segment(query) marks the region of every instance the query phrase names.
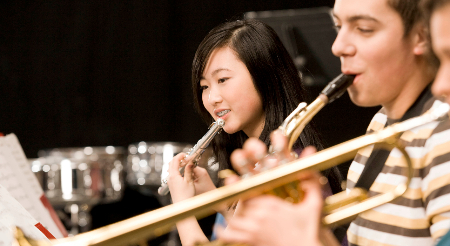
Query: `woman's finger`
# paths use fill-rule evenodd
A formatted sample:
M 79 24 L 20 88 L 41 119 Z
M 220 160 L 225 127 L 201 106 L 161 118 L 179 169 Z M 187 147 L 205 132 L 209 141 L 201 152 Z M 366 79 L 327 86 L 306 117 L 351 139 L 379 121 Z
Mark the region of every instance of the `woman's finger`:
M 184 153 L 180 153 L 173 158 L 169 164 L 169 169 L 168 169 L 170 177 L 171 176 L 181 176 L 180 171 L 179 173 L 180 164 L 181 160 L 183 160 L 186 154 Z
M 210 176 L 209 175 L 208 172 L 205 168 L 198 166 L 197 166 L 193 168 L 193 175 L 197 178 L 195 179 L 200 179 L 206 177 Z
M 194 181 L 193 172 L 194 164 L 192 162 L 188 162 L 190 163 L 186 164 L 184 171 L 184 180 L 189 183 L 193 182 Z

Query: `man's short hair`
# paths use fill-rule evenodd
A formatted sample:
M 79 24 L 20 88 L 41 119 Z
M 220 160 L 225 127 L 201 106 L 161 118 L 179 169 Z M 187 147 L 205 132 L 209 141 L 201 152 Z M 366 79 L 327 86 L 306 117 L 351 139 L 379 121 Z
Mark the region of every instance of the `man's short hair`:
M 419 4 L 420 0 L 388 0 L 388 5 L 391 7 L 400 14 L 403 23 L 404 29 L 404 36 L 407 36 L 410 32 L 416 23 L 421 20 L 422 16 L 422 13 L 419 8 Z

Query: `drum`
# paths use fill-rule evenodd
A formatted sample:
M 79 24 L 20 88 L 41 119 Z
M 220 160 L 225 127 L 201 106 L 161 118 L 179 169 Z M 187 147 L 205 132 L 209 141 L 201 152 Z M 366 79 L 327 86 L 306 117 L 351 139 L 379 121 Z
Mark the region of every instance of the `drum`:
M 167 175 L 167 168 L 169 163 L 176 154 L 183 152 L 187 152 L 194 146 L 190 144 L 171 142 L 138 142 L 140 143 L 130 144 L 128 148 L 127 164 L 126 167 L 127 175 L 126 179 L 128 184 L 134 186 L 155 186 L 159 187 L 161 183 L 161 177 Z
M 91 206 L 100 203 L 106 203 L 116 201 L 121 199 L 124 186 L 123 174 L 124 170 L 123 161 L 124 163 L 125 152 L 124 148 L 111 146 L 105 147 L 64 148 L 38 151 L 39 158 L 31 163 L 31 168 L 38 178 L 42 186 L 47 197 L 54 207 L 63 207 L 68 204 L 81 204 Z
M 125 149 L 121 147 L 108 146 L 106 147 L 62 148 L 38 151 L 38 159 L 30 160 L 32 170 L 36 175 L 43 189 L 46 196 L 57 212 L 58 215 L 71 236 L 90 230 L 91 226 L 91 222 L 90 209 L 97 204 L 115 202 L 122 198 L 124 187 L 124 181 L 123 177 L 124 169 Z
M 127 173 L 127 184 L 134 186 L 151 186 L 155 190 L 161 186 L 161 180 L 167 177 L 168 164 L 172 160 L 174 156 L 182 152 L 187 153 L 194 146 L 191 144 L 172 142 L 138 142 L 140 143 L 130 144 L 128 148 L 128 152 L 126 169 Z M 214 182 L 217 180 L 217 175 L 218 165 L 212 157 L 212 151 L 209 147 L 203 154 L 198 164 L 202 167 L 207 169 Z

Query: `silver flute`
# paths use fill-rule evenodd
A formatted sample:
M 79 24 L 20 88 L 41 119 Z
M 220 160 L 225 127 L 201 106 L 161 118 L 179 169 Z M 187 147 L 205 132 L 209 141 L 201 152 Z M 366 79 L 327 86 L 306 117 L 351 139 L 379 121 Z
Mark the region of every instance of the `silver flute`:
M 184 159 L 184 162 L 187 163 L 192 160 L 195 165 L 196 165 L 201 156 L 210 143 L 217 134 L 221 132 L 221 131 L 225 125 L 225 121 L 223 119 L 219 118 L 216 122 L 212 123 L 207 133 L 197 142 L 193 148 L 191 148 Z M 158 190 L 159 195 L 167 195 L 169 191 L 168 183 L 168 178 L 161 178 L 161 186 Z M 179 170 L 182 175 L 184 174 L 185 166 L 179 169 Z

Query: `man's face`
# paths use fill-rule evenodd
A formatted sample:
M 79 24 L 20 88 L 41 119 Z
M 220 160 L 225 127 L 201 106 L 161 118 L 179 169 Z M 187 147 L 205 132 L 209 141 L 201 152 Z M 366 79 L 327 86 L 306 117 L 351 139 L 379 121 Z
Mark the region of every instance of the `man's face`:
M 450 3 L 445 6 L 437 10 L 432 14 L 430 24 L 430 30 L 432 42 L 432 47 L 435 53 L 440 61 L 440 67 L 435 80 L 432 87 L 432 91 L 434 95 L 439 96 L 446 96 L 447 103 L 450 103 L 450 27 Z
M 332 47 L 333 53 L 341 59 L 341 71 L 346 74 L 357 74 L 352 86 L 348 90 L 351 99 L 356 105 L 368 107 L 381 105 L 386 107 L 399 101 L 405 93 L 404 89 L 412 75 L 413 65 L 415 59 L 412 35 L 404 36 L 404 30 L 401 15 L 388 5 L 387 0 L 336 0 L 333 11 L 334 20 L 339 33 Z

